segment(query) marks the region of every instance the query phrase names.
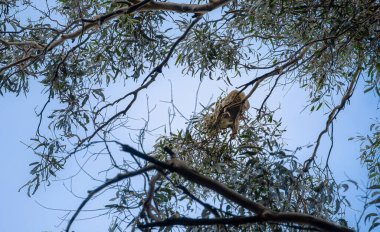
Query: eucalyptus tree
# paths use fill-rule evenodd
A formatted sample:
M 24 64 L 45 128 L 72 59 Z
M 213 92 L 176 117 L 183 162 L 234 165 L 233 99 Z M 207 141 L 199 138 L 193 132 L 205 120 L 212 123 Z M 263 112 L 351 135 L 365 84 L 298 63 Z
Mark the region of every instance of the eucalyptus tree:
M 322 166 L 315 163 L 322 139 L 328 135 L 338 115 L 346 106 L 355 91 L 371 92 L 380 97 L 380 1 L 310 1 L 283 0 L 259 1 L 248 0 L 236 1 L 225 0 L 176 2 L 145 0 L 110 1 L 88 0 L 83 1 L 65 0 L 39 2 L 13 0 L 0 3 L 0 93 L 28 94 L 31 85 L 41 85 L 45 91 L 45 101 L 36 115 L 40 120 L 30 146 L 37 158 L 31 165 L 33 178 L 25 185 L 29 194 L 35 193 L 40 185 L 59 175 L 73 157 L 88 152 L 88 156 L 106 152 L 111 163 L 103 169 L 120 173 L 90 192 L 69 221 L 67 232 L 88 201 L 96 194 L 107 188 L 114 190 L 116 203 L 105 206 L 114 217 L 110 230 L 125 230 L 157 227 L 171 229 L 182 225 L 189 230 L 260 230 L 289 231 L 318 229 L 334 231 L 350 231 L 341 206 L 347 200 L 340 194 L 342 186 L 332 179 L 328 165 Z M 203 119 L 216 108 L 211 105 L 194 115 L 187 126 L 175 133 L 161 135 L 149 152 L 139 151 L 124 143 L 122 138 L 114 136 L 115 131 L 123 130 L 129 119 L 128 115 L 145 92 L 150 90 L 175 65 L 186 76 L 215 79 L 229 84 L 231 80 L 246 75 L 253 77 L 238 88 L 249 96 L 259 89 L 269 88 L 266 98 L 241 121 L 240 131 L 236 139 L 229 139 L 229 130 L 211 135 L 206 132 Z M 323 109 L 328 112 L 325 126 L 317 137 L 309 158 L 302 162 L 298 161 L 296 152 L 288 150 L 282 140 L 282 123 L 267 105 L 267 101 L 279 87 L 297 85 L 309 93 L 306 103 L 312 112 Z M 373 134 L 356 138 L 363 142 L 362 162 L 369 168 L 372 198 L 367 205 L 378 205 L 379 175 L 378 165 L 379 149 L 379 124 L 375 122 L 371 127 Z M 118 144 L 131 155 L 130 160 L 119 162 L 114 159 L 111 144 Z M 109 95 L 111 89 L 122 82 L 131 89 L 122 96 Z M 379 213 L 371 210 L 366 216 L 376 228 Z M 136 176 L 146 185 L 137 185 L 131 178 Z M 365 81 L 365 89 L 356 89 L 359 81 Z M 203 209 L 200 213 L 196 210 L 199 206 Z

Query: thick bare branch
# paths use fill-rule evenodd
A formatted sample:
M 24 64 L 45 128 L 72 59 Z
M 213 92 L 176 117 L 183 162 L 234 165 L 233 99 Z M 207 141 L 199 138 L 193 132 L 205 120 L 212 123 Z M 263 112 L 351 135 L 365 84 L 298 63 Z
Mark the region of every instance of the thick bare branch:
M 352 230 L 310 215 L 295 213 L 280 213 L 274 212 L 261 204 L 252 201 L 246 197 L 234 191 L 223 184 L 203 175 L 188 167 L 184 161 L 173 159 L 167 163 L 160 161 L 137 150 L 125 144 L 119 144 L 122 146 L 122 150 L 152 163 L 163 169 L 167 169 L 180 175 L 189 181 L 210 189 L 239 205 L 254 212 L 265 222 L 288 223 L 295 223 L 305 225 L 310 225 L 328 231 L 354 231 Z
M 263 222 L 262 218 L 259 216 L 252 216 L 248 217 L 241 217 L 223 218 L 207 219 L 209 218 L 196 219 L 183 217 L 179 218 L 172 218 L 162 221 L 152 222 L 152 223 L 137 225 L 142 229 L 156 227 L 172 226 L 176 225 L 189 226 L 212 225 L 219 225 L 223 224 L 230 225 L 240 225 L 250 223 L 254 223 Z
M 179 174 L 188 180 L 213 190 L 217 192 L 225 197 L 230 200 L 240 205 L 245 208 L 250 210 L 258 214 L 263 214 L 267 209 L 263 205 L 253 202 L 249 199 L 235 192 L 223 184 L 215 181 L 208 177 L 202 175 L 190 168 L 182 161 L 177 159 L 173 159 L 167 163 L 158 160 L 153 157 L 147 155 L 129 146 L 130 145 L 120 144 L 122 146 L 122 150 L 150 162 L 154 164 L 170 171 L 175 172 Z
M 211 1 L 210 0 L 208 4 L 187 4 L 168 2 L 159 2 L 153 1 L 149 4 L 140 9 L 142 10 L 141 11 L 149 10 L 153 10 L 155 11 L 159 10 L 164 11 L 172 11 L 180 13 L 200 13 L 209 12 L 224 5 L 228 4 L 232 0 L 214 0 L 216 1 Z

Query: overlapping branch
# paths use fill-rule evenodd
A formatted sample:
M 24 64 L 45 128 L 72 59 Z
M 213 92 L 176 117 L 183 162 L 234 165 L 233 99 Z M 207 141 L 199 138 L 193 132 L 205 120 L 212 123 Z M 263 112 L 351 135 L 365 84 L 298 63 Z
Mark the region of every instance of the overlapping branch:
M 139 92 L 144 89 L 148 88 L 155 80 L 158 74 L 161 73 L 162 69 L 168 62 L 172 54 L 180 42 L 185 39 L 188 34 L 201 18 L 200 15 L 192 22 L 186 30 L 174 43 L 166 56 L 162 62 L 158 65 L 145 77 L 144 82 L 140 87 L 128 93 L 114 102 L 103 107 L 97 112 L 97 114 L 105 108 L 109 106 L 113 105 L 125 99 L 130 96 L 133 97 L 125 109 L 115 114 L 105 122 L 95 129 L 95 131 L 87 137 L 79 141 L 77 147 L 78 148 L 86 142 L 91 140 L 95 135 L 112 122 L 121 116 L 126 114 L 136 100 Z M 76 149 L 70 154 L 74 154 L 77 150 Z
M 199 219 L 177 218 L 173 218 L 146 224 L 139 224 L 139 228 L 148 228 L 160 226 L 181 225 L 200 225 L 229 224 L 238 225 L 242 224 L 263 222 L 270 223 L 294 223 L 299 225 L 310 226 L 326 231 L 338 231 L 351 232 L 353 230 L 310 215 L 290 212 L 275 212 L 261 204 L 252 201 L 248 198 L 234 191 L 223 184 L 201 174 L 187 166 L 185 162 L 174 158 L 167 162 L 163 162 L 145 154 L 125 144 L 117 143 L 122 146 L 122 150 L 151 163 L 151 165 L 133 172 L 124 174 L 120 174 L 89 193 L 89 195 L 81 204 L 70 220 L 66 230 L 68 232 L 72 224 L 77 216 L 89 200 L 98 192 L 108 186 L 117 182 L 146 172 L 155 169 L 159 171 L 167 170 L 176 173 L 191 182 L 207 188 L 223 196 L 229 200 L 248 210 L 252 211 L 256 215 L 248 217 L 221 218 L 211 219 Z
M 109 186 L 113 184 L 121 181 L 128 178 L 134 177 L 152 170 L 154 170 L 158 168 L 152 165 L 151 165 L 140 169 L 136 171 L 120 174 L 119 174 L 115 177 L 111 179 L 110 179 L 103 184 L 99 186 L 95 189 L 91 191 L 89 191 L 88 195 L 84 200 L 79 206 L 78 208 L 70 219 L 65 231 L 68 232 L 70 231 L 71 226 L 77 217 L 89 200 L 97 193 Z
M 35 47 L 41 52 L 37 55 L 35 54 L 31 54 L 13 62 L 1 68 L 0 69 L 0 74 L 13 67 L 22 63 L 43 55 L 52 50 L 66 41 L 74 39 L 82 35 L 91 29 L 95 30 L 105 23 L 121 15 L 128 14 L 138 11 L 173 11 L 181 13 L 201 13 L 209 12 L 230 2 L 232 0 L 225 0 L 211 1 L 207 4 L 184 4 L 168 2 L 156 2 L 152 0 L 145 0 L 141 1 L 135 1 L 135 4 L 127 7 L 123 7 L 109 13 L 101 15 L 97 15 L 92 19 L 80 19 L 76 20 L 64 29 L 48 44 L 43 46 L 39 44 Z M 28 41 L 13 42 L 3 40 L 2 43 L 7 44 L 7 46 L 14 45 L 20 46 L 18 45 L 32 44 Z M 70 27 L 78 23 L 82 23 L 77 30 L 64 34 L 64 32 L 70 30 Z
M 317 154 L 318 149 L 320 145 L 323 135 L 327 133 L 334 120 L 342 109 L 343 109 L 353 93 L 361 72 L 362 70 L 362 66 L 363 65 L 359 64 L 354 74 L 346 91 L 341 100 L 339 105 L 335 106 L 331 112 L 330 113 L 326 122 L 325 127 L 319 134 L 313 151 L 310 157 L 304 162 L 304 166 L 303 171 L 306 172 L 310 169 L 310 165 L 314 160 Z

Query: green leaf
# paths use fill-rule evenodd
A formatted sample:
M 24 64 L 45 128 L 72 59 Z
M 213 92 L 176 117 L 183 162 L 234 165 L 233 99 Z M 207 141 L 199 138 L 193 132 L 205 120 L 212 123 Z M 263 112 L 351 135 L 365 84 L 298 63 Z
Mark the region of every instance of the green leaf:
M 54 150 L 54 144 L 50 144 L 48 150 L 48 156 L 51 156 L 53 154 Z
M 380 223 L 374 223 L 374 225 L 373 223 L 369 229 L 369 231 L 371 231 L 380 225 Z
M 377 216 L 377 214 L 375 213 L 370 213 L 366 215 L 364 220 L 365 222 L 369 221 L 371 217 Z
M 371 86 L 363 91 L 365 92 L 363 93 L 366 93 L 372 90 L 375 86 Z
M 49 169 L 49 173 L 55 177 L 56 177 L 56 175 L 53 170 Z
M 339 199 L 336 199 L 335 209 L 334 214 L 338 213 L 338 212 L 340 208 L 340 203 L 341 203 Z
M 324 104 L 322 103 L 323 102 L 319 103 L 318 107 L 316 109 L 317 112 L 322 106 Z
M 358 183 L 356 181 L 352 180 L 348 179 L 350 180 L 346 180 L 349 182 L 353 184 L 353 186 L 354 184 L 357 190 L 359 187 Z
M 94 96 L 98 99 L 97 95 L 98 96 L 101 97 L 102 101 L 105 101 L 105 97 L 102 89 L 95 89 L 93 90 L 93 94 L 97 94 L 95 95 Z
M 81 104 L 82 109 L 88 100 L 89 98 L 89 95 L 86 95 Z
M 179 63 L 182 58 L 183 54 L 184 53 L 180 53 L 177 58 L 175 64 L 176 65 Z
M 380 63 L 376 63 L 375 66 L 377 70 L 377 72 L 380 72 Z
M 368 203 L 368 205 L 371 205 L 380 203 L 380 197 L 379 197 L 374 200 Z
M 346 192 L 349 188 L 348 184 L 341 184 L 340 186 L 342 187 L 344 192 Z

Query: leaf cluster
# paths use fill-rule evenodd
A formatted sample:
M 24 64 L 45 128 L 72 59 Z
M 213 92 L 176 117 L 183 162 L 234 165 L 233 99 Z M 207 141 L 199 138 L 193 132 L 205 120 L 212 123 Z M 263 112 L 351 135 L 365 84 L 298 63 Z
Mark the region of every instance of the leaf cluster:
M 267 111 L 257 118 L 248 118 L 242 123 L 239 135 L 235 140 L 230 140 L 228 131 L 223 131 L 211 138 L 204 131 L 203 118 L 212 111 L 208 108 L 192 120 L 192 127 L 169 136 L 159 138 L 154 156 L 163 160 L 169 158 L 164 150 L 167 146 L 176 153 L 177 158 L 183 161 L 198 172 L 226 185 L 254 201 L 259 202 L 275 211 L 282 212 L 295 212 L 309 214 L 330 220 L 336 220 L 345 223 L 343 211 L 341 205 L 350 203 L 338 194 L 340 187 L 321 170 L 315 168 L 309 173 L 302 173 L 303 165 L 299 162 L 294 153 L 285 149 L 281 139 L 282 134 L 281 121 L 275 120 L 272 112 Z M 195 197 L 207 202 L 212 202 L 220 214 L 226 216 L 247 216 L 251 213 L 206 189 L 186 181 L 174 174 L 172 174 L 160 183 L 162 189 L 155 189 L 158 196 L 157 203 L 161 212 L 171 211 L 177 212 L 181 215 L 197 214 L 196 201 L 174 187 L 182 186 L 189 190 Z M 277 231 L 286 230 L 287 226 L 269 225 L 250 225 L 238 227 L 231 227 L 227 226 L 229 231 L 259 231 L 271 228 Z M 213 217 L 212 213 L 205 208 L 198 217 L 205 218 Z M 196 227 L 202 231 L 207 231 L 215 229 L 215 227 Z

